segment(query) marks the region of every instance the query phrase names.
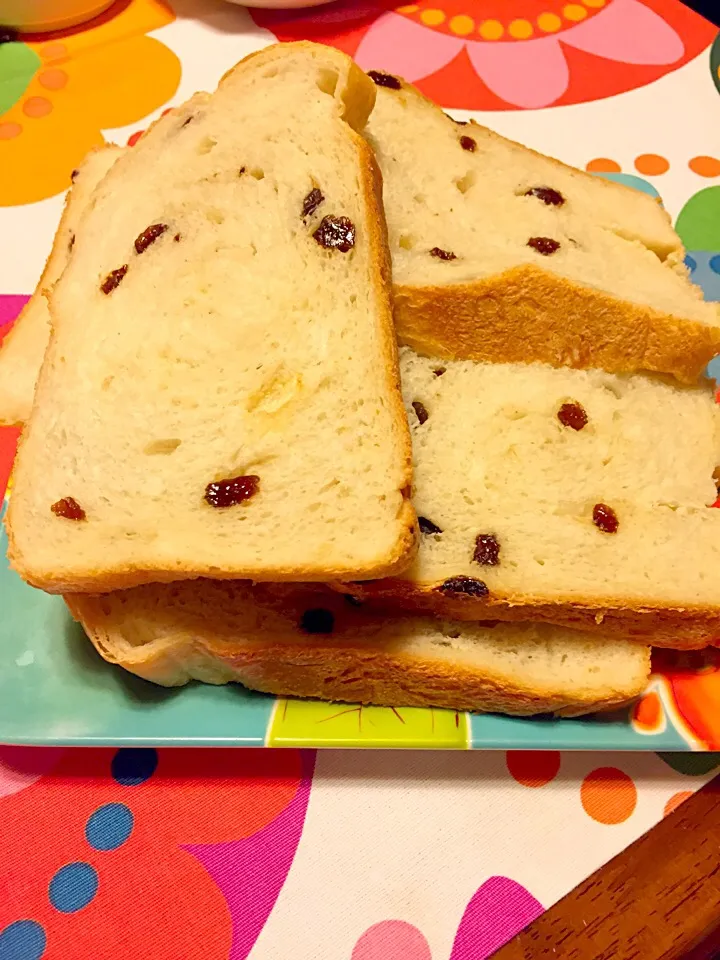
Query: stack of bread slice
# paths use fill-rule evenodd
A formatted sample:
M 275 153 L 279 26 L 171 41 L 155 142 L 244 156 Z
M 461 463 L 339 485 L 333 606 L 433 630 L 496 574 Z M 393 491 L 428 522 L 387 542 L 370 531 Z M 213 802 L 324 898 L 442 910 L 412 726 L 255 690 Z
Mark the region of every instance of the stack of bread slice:
M 7 521 L 11 564 L 31 585 L 62 595 L 104 658 L 159 684 L 236 681 L 265 692 L 395 706 L 422 705 L 526 715 L 542 712 L 573 715 L 626 703 L 641 692 L 649 674 L 650 645 L 698 649 L 720 634 L 714 575 L 720 561 L 720 519 L 713 476 L 720 459 L 720 423 L 711 385 L 701 373 L 720 345 L 720 316 L 686 277 L 682 245 L 660 205 L 645 195 L 564 166 L 473 124 L 458 124 L 401 79 L 373 70 L 366 76 L 343 53 L 310 43 L 274 45 L 240 62 L 211 95 L 199 94 L 155 123 L 132 149 L 107 148 L 90 156 L 77 175 L 41 285 L 0 353 L 0 421 L 25 422 Z

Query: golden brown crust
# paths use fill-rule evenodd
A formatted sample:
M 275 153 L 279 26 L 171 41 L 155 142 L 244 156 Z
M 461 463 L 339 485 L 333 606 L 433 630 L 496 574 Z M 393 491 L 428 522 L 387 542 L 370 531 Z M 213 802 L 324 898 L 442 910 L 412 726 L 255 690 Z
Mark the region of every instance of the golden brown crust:
M 611 372 L 651 371 L 674 374 L 681 382 L 695 383 L 709 361 L 720 351 L 720 328 L 660 313 L 642 305 L 619 301 L 598 290 L 582 286 L 533 266 L 523 265 L 484 280 L 441 287 L 395 287 L 395 320 L 400 341 L 421 353 L 446 359 L 522 363 L 537 361 L 578 368 L 599 367 Z
M 489 595 L 483 598 L 459 595 L 451 596 L 438 590 L 441 584 L 421 584 L 399 579 L 333 584 L 339 591 L 372 602 L 373 609 L 379 611 L 428 614 L 462 621 L 535 621 L 554 624 L 591 633 L 602 633 L 616 638 L 621 637 L 671 649 L 701 649 L 715 643 L 720 636 L 720 615 L 717 608 L 702 606 L 677 607 L 646 604 L 638 605 L 634 600 L 619 598 L 613 606 L 589 598 L 559 597 L 552 601 L 525 595 L 505 596 Z
M 283 696 L 294 696 L 389 706 L 427 706 L 479 712 L 498 712 L 520 716 L 549 713 L 567 717 L 612 708 L 630 702 L 641 694 L 650 672 L 650 649 L 646 651 L 644 671 L 622 690 L 608 689 L 600 699 L 595 691 L 529 687 L 516 676 L 472 669 L 467 665 L 390 651 L 346 641 L 316 643 L 311 636 L 301 644 L 248 642 L 239 636 L 231 642 L 212 635 L 212 628 L 193 632 L 180 628 L 171 640 L 134 648 L 122 643 L 122 638 L 113 632 L 112 619 L 101 612 L 102 597 L 72 596 L 65 598 L 72 614 L 83 626 L 101 656 L 150 681 L 168 686 L 180 685 L 193 678 L 212 683 L 240 682 L 248 688 Z

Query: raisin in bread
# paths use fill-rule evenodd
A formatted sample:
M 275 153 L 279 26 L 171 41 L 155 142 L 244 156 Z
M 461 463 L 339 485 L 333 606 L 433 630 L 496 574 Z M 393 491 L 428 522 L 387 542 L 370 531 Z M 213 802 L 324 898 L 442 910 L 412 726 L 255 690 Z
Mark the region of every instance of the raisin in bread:
M 30 413 L 36 381 L 50 334 L 50 321 L 46 296 L 64 270 L 74 243 L 76 230 L 94 189 L 124 150 L 111 144 L 92 150 L 73 176 L 73 185 L 68 193 L 63 213 L 54 240 L 51 252 L 35 292 L 24 308 L 0 346 L 0 425 L 20 425 L 26 421 Z
M 385 205 L 393 260 L 396 322 L 401 340 L 425 353 L 453 358 L 509 362 L 542 361 L 558 366 L 597 367 L 612 371 L 650 370 L 671 373 L 685 381 L 694 381 L 720 347 L 720 313 L 687 278 L 682 244 L 660 204 L 641 192 L 586 174 L 503 138 L 476 123 L 457 124 L 409 84 L 375 73 L 379 95 L 366 132 L 383 172 Z
M 431 706 L 526 715 L 541 712 L 575 715 L 624 703 L 641 693 L 649 675 L 649 648 L 623 641 L 593 637 L 560 627 L 532 624 L 469 624 L 414 617 L 382 619 L 347 604 L 338 595 L 305 588 L 278 592 L 241 583 L 200 580 L 176 584 L 148 585 L 101 596 L 79 595 L 65 598 L 103 658 L 156 683 L 172 686 L 196 679 L 211 683 L 239 682 L 251 688 L 276 694 L 396 706 Z
M 401 351 L 401 373 L 414 450 L 414 501 L 423 533 L 416 563 L 398 577 L 347 587 L 352 592 L 400 607 L 464 619 L 511 619 L 547 621 L 647 638 L 658 646 L 702 647 L 720 636 L 720 595 L 716 586 L 720 559 L 720 510 L 709 508 L 717 497 L 713 473 L 720 460 L 720 414 L 709 385 L 682 387 L 667 378 L 554 368 L 539 364 L 517 365 L 430 360 L 405 347 Z
M 73 256 L 50 301 L 54 331 L 41 372 L 34 411 L 19 450 L 8 522 L 11 564 L 30 582 L 51 592 L 92 591 L 199 576 L 315 580 L 341 573 L 367 578 L 406 566 L 414 548 L 415 522 L 410 500 L 410 441 L 400 393 L 390 299 L 388 254 L 378 175 L 370 148 L 358 133 L 373 105 L 376 87 L 347 57 L 326 47 L 303 43 L 272 46 L 247 58 L 225 76 L 214 95 L 201 94 L 155 123 L 103 180 L 77 234 Z

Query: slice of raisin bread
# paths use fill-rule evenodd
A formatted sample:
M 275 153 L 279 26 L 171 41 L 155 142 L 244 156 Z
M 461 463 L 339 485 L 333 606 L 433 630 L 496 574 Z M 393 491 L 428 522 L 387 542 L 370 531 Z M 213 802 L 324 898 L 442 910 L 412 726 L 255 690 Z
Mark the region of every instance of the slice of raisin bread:
M 648 647 L 547 625 L 529 624 L 471 624 L 416 617 L 381 619 L 352 606 L 336 594 L 303 588 L 278 592 L 241 583 L 202 580 L 168 585 L 147 585 L 102 596 L 80 595 L 65 598 L 74 616 L 81 622 L 102 657 L 152 682 L 174 687 L 195 678 L 210 683 L 237 681 L 253 689 L 285 696 L 297 696 L 394 706 L 431 706 L 526 715 L 542 712 L 575 715 L 619 705 L 639 695 L 647 682 L 650 664 Z
M 35 292 L 15 321 L 12 328 L 0 345 L 0 425 L 21 425 L 28 419 L 32 405 L 35 384 L 50 334 L 50 320 L 46 296 L 65 269 L 74 243 L 76 230 L 94 189 L 122 153 L 124 148 L 109 144 L 91 151 L 77 170 L 73 172 L 73 185 L 68 192 L 62 216 L 54 240 L 51 252 Z
M 77 234 L 73 255 L 50 300 L 54 331 L 42 369 L 33 413 L 20 447 L 8 520 L 11 564 L 30 582 L 50 591 L 103 591 L 140 583 L 196 577 L 315 580 L 339 574 L 368 578 L 406 566 L 414 550 L 415 522 L 410 500 L 411 448 L 399 385 L 389 286 L 389 261 L 377 170 L 369 147 L 358 133 L 372 108 L 376 87 L 346 56 L 332 49 L 302 42 L 265 48 L 229 71 L 213 95 L 201 94 L 155 123 L 103 180 Z
M 644 193 L 583 173 L 504 138 L 475 123 L 457 124 L 410 85 L 384 74 L 370 73 L 379 84 L 377 102 L 366 131 L 383 173 L 385 206 L 390 235 L 395 291 L 395 315 L 401 340 L 423 352 L 450 358 L 512 362 L 543 361 L 557 366 L 596 367 L 612 371 L 648 370 L 670 373 L 684 381 L 694 381 L 720 347 L 720 313 L 688 279 L 682 244 L 662 206 Z
M 347 588 L 358 596 L 384 599 L 394 606 L 459 618 L 540 620 L 652 639 L 654 645 L 681 647 L 703 646 L 720 637 L 720 594 L 716 586 L 720 560 L 720 510 L 710 508 L 717 496 L 713 473 L 720 460 L 720 414 L 710 386 L 682 387 L 667 378 L 554 368 L 539 364 L 517 365 L 430 360 L 405 347 L 401 351 L 401 372 L 414 449 L 414 501 L 423 534 L 416 563 L 398 577 Z

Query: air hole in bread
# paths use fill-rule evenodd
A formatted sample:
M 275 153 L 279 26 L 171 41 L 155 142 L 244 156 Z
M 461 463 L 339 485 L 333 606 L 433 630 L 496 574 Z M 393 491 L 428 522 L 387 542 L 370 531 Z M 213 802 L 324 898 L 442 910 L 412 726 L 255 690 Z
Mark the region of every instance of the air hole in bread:
M 464 176 L 454 181 L 457 188 L 462 194 L 467 193 L 470 188 L 476 183 L 477 177 L 475 171 L 468 171 Z
M 418 203 L 419 204 L 425 204 L 426 200 L 426 196 L 423 194 L 415 194 L 413 198 L 414 202 Z
M 177 438 L 163 438 L 151 442 L 146 445 L 143 451 L 144 455 L 165 455 L 173 453 L 181 444 L 181 440 Z
M 330 69 L 322 69 L 319 72 L 316 84 L 319 90 L 323 93 L 334 96 L 337 86 L 339 78 L 338 72 Z
M 217 208 L 211 208 L 206 209 L 206 218 L 208 221 L 219 225 L 224 223 L 225 219 L 225 213 Z
M 357 302 L 357 296 L 356 294 L 352 294 L 349 298 L 349 302 L 352 306 L 353 305 Z
M 198 143 L 197 152 L 200 155 L 204 155 L 209 153 L 214 149 L 217 144 L 217 140 L 210 136 L 206 136 Z
M 442 631 L 444 637 L 448 638 L 450 640 L 459 639 L 461 635 L 461 630 L 456 628 L 449 628 Z
M 278 69 L 277 64 L 273 66 L 269 67 L 263 72 L 263 77 L 266 79 L 270 79 L 275 77 L 278 73 Z
M 399 244 L 400 248 L 410 251 L 415 247 L 416 243 L 416 239 L 413 235 L 409 234 L 402 234 L 399 238 Z
M 264 179 L 265 175 L 264 171 L 260 168 L 253 168 L 249 171 L 251 176 L 255 179 L 259 181 Z

